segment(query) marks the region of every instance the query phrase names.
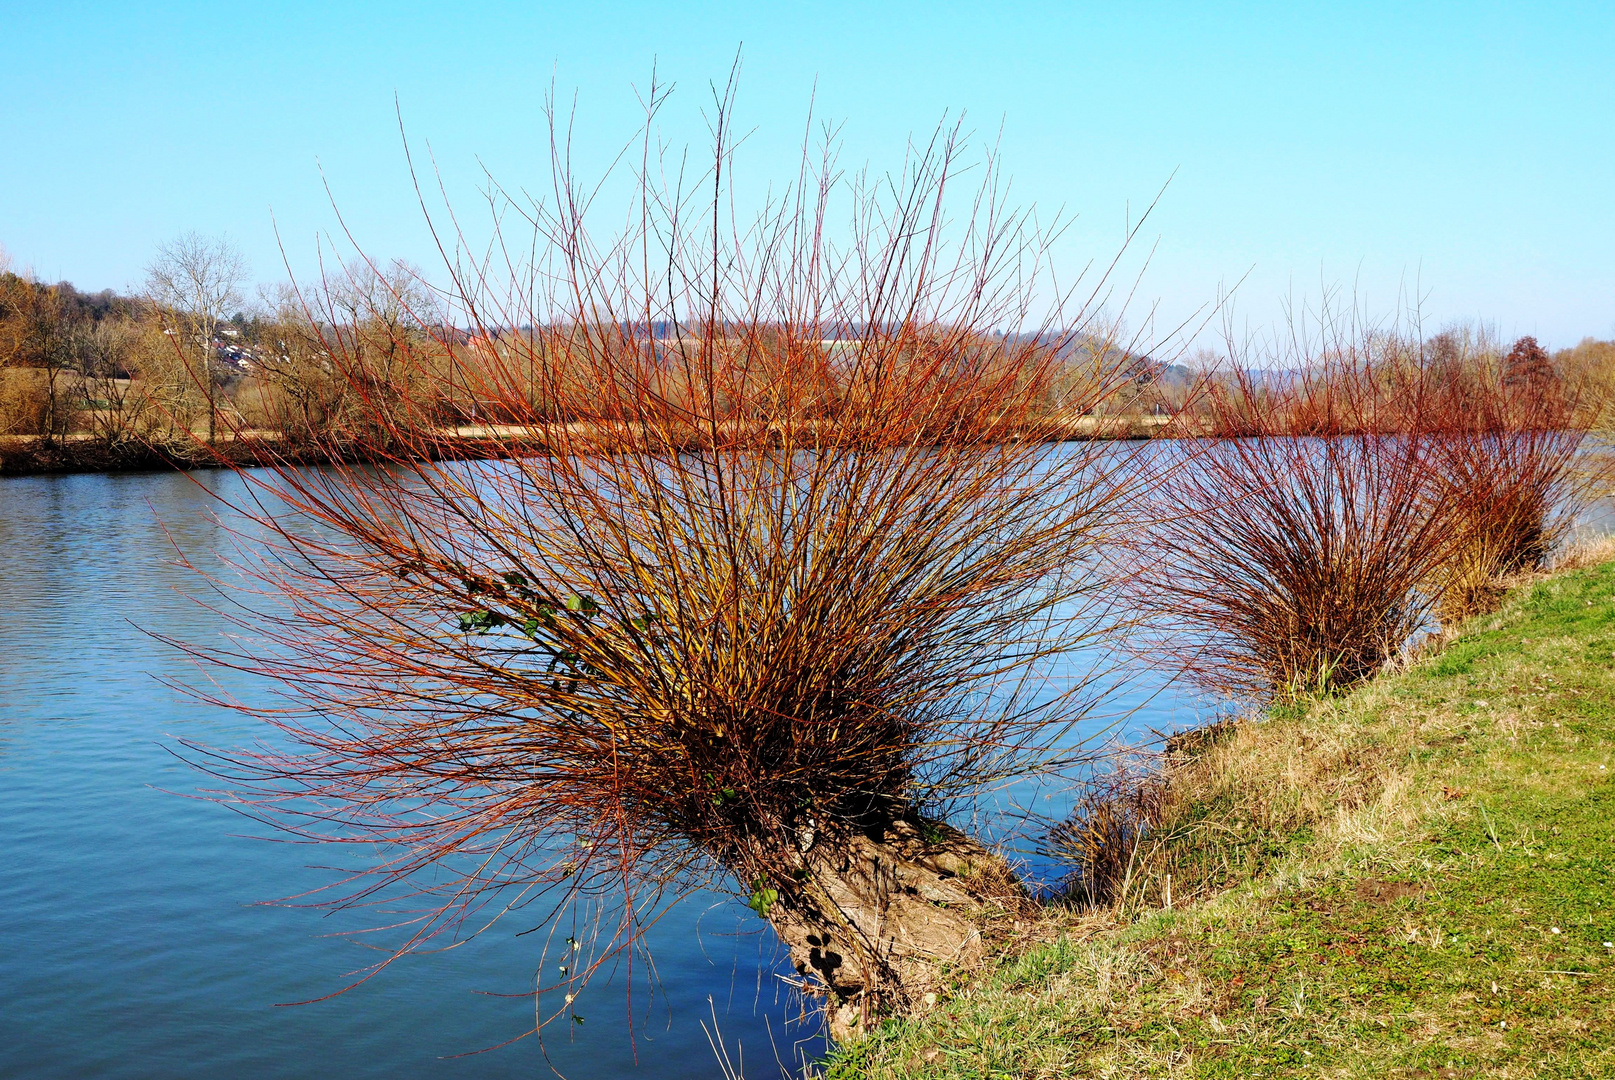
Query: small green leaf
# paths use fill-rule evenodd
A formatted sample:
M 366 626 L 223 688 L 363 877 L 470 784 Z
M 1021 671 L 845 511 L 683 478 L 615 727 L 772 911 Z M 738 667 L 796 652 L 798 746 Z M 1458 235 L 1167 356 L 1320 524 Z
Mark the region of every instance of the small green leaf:
M 778 899 L 778 890 L 768 887 L 763 879 L 759 878 L 754 883 L 754 889 L 746 905 L 753 910 L 760 916 L 766 918 L 769 911 Z
M 587 617 L 592 615 L 599 610 L 599 603 L 589 596 L 578 594 L 571 594 L 564 602 L 566 608 L 570 611 L 581 614 Z
M 485 634 L 490 630 L 504 624 L 507 620 L 502 615 L 485 609 L 476 611 L 461 613 L 458 617 L 459 629 L 463 632 L 475 632 L 479 634 Z

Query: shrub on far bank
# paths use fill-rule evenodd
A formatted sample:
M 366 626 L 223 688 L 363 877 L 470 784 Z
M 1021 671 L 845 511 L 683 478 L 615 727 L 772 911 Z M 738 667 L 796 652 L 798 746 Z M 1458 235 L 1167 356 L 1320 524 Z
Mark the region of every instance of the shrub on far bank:
M 50 411 L 48 383 L 44 372 L 31 368 L 0 368 L 0 435 L 39 435 L 44 433 Z

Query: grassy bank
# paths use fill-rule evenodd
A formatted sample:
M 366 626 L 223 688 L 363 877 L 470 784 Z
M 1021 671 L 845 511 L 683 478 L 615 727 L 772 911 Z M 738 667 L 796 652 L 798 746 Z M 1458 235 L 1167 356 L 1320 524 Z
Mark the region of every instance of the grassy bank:
M 1056 918 L 1041 944 L 1003 958 L 922 1017 L 888 1024 L 864 1041 L 841 1047 L 827 1069 L 834 1080 L 882 1077 L 1243 1076 L 1615 1076 L 1615 928 L 1615 563 L 1604 563 L 1517 588 L 1499 613 L 1476 620 L 1442 652 L 1348 695 L 1231 727 L 1175 768 L 1156 870 L 1177 871 L 1177 906 L 1167 910 L 1164 881 L 1145 882 L 1127 911 Z

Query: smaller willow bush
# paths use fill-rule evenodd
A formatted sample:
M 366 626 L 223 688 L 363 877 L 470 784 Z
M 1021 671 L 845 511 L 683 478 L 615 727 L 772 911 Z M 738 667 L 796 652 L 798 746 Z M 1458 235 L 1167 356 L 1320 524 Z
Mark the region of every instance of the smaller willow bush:
M 1588 488 L 1579 466 L 1594 411 L 1583 406 L 1578 388 L 1567 384 L 1532 338 L 1523 338 L 1498 363 L 1484 364 L 1477 358 L 1444 372 L 1432 426 L 1437 432 L 1433 499 L 1450 507 L 1458 542 L 1433 574 L 1428 588 L 1439 597 L 1440 620 L 1448 627 L 1496 606 L 1509 576 L 1542 568 L 1585 504 Z
M 1156 628 L 1151 641 L 1178 657 L 1195 680 L 1213 690 L 1245 699 L 1284 700 L 1331 693 L 1370 676 L 1405 649 L 1436 612 L 1447 625 L 1485 608 L 1501 594 L 1499 580 L 1542 565 L 1581 503 L 1577 467 L 1589 417 L 1539 348 L 1524 338 L 1505 356 L 1484 348 L 1465 350 L 1451 333 L 1425 343 L 1324 318 L 1329 334 L 1300 356 L 1285 352 L 1206 380 L 1196 428 L 1168 448 L 1164 482 L 1153 496 L 1155 521 L 1132 591 Z
M 1585 500 L 1588 476 L 1580 452 L 1595 412 L 1531 339 L 1522 339 L 1505 355 L 1483 338 L 1449 332 L 1423 344 L 1373 332 L 1330 342 L 1319 361 L 1244 367 L 1206 379 L 1192 437 L 1169 444 L 1141 565 L 1128 586 L 1149 619 L 1155 656 L 1171 655 L 1202 687 L 1252 703 L 1283 703 L 1328 695 L 1372 676 L 1411 644 L 1437 614 L 1445 628 L 1496 606 L 1510 576 L 1542 568 Z M 1170 739 L 1162 769 L 1090 780 L 1072 815 L 1044 837 L 1049 850 L 1072 867 L 1068 896 L 1089 905 L 1125 902 L 1143 850 L 1154 850 L 1190 775 L 1174 768 L 1237 729 L 1226 722 Z
M 1390 377 L 1374 353 L 1368 345 L 1330 350 L 1328 360 L 1295 377 L 1242 369 L 1207 383 L 1204 421 L 1215 434 L 1177 440 L 1165 451 L 1172 462 L 1154 498 L 1156 521 L 1132 592 L 1153 620 L 1157 644 L 1172 649 L 1199 684 L 1234 697 L 1283 700 L 1332 692 L 1371 675 L 1401 650 L 1426 619 L 1433 600 L 1421 587 L 1453 550 L 1450 507 L 1430 497 L 1437 445 L 1419 426 L 1429 407 L 1430 389 L 1417 372 Z

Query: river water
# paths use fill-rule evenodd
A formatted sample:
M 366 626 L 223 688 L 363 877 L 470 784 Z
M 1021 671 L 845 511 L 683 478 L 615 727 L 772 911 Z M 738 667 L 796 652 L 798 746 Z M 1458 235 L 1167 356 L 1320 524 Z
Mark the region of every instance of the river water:
M 717 1077 L 712 1028 L 750 1080 L 800 1071 L 824 1046 L 777 974 L 789 971 L 771 934 L 741 902 L 709 894 L 689 899 L 652 931 L 649 943 L 660 975 L 654 998 L 634 986 L 632 1024 L 622 982 L 595 981 L 576 1004 L 586 1022 L 496 1048 L 531 1027 L 533 984 L 542 935 L 517 936 L 526 926 L 511 916 L 453 951 L 405 958 L 354 990 L 312 1004 L 277 1006 L 332 994 L 378 957 L 352 937 L 375 918 L 265 903 L 330 882 L 315 848 L 262 839 L 263 828 L 196 794 L 208 780 L 173 754 L 182 738 L 219 746 L 244 746 L 263 736 L 251 719 L 190 700 L 161 681 L 197 676 L 183 656 L 149 632 L 199 644 L 217 642 L 224 620 L 193 598 L 204 591 L 198 574 L 177 564 L 177 547 L 202 570 L 224 569 L 230 541 L 207 491 L 239 492 L 240 479 L 228 473 L 0 478 L 0 932 L 0 1076 L 41 1078 L 540 1077 L 557 1070 L 573 1079 Z M 1129 726 L 1167 728 L 1194 722 L 1190 703 L 1137 686 L 1121 706 L 1136 707 Z M 267 689 L 231 672 L 212 672 L 226 692 L 261 701 Z

